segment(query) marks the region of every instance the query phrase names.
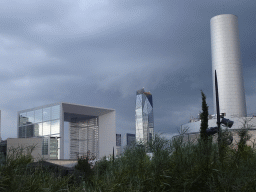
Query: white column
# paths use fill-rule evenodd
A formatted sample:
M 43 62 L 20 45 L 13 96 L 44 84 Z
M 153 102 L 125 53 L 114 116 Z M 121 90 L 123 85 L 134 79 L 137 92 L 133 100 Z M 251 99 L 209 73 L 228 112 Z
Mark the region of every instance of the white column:
M 214 99 L 214 107 L 215 105 L 215 69 L 217 72 L 219 93 L 220 113 L 226 113 L 226 117 L 246 117 L 247 114 L 246 109 L 244 86 L 242 69 L 242 65 L 240 53 L 239 33 L 238 28 L 238 23 L 237 16 L 230 14 L 224 14 L 222 15 L 218 15 L 212 18 L 210 22 L 211 28 L 211 38 L 212 60 L 212 71 Z

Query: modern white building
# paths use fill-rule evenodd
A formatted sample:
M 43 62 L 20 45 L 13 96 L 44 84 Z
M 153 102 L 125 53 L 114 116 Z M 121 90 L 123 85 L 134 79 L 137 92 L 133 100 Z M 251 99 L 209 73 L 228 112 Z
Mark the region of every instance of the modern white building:
M 18 112 L 18 121 L 17 130 L 19 139 L 24 138 L 42 138 L 42 155 L 45 156 L 49 155 L 50 159 L 63 159 L 68 156 L 68 159 L 76 159 L 79 157 L 86 156 L 92 159 L 98 159 L 113 154 L 113 147 L 116 151 L 116 135 L 115 114 L 115 110 L 74 104 L 66 103 L 57 103 L 24 110 Z M 70 126 L 65 127 L 63 122 L 68 122 Z
M 238 22 L 237 16 L 230 14 L 222 14 L 214 17 L 210 19 L 211 35 L 212 64 L 212 72 L 214 100 L 214 107 L 216 102 L 215 97 L 215 69 L 217 73 L 219 98 L 220 113 L 225 113 L 227 118 L 240 117 L 247 117 L 243 76 L 239 37 Z
M 237 134 L 235 131 L 245 126 L 249 129 L 251 134 L 253 134 L 253 139 L 256 139 L 256 134 L 254 133 L 256 129 L 256 117 L 252 116 L 251 117 L 247 116 L 244 86 L 243 78 L 242 65 L 240 50 L 239 36 L 237 16 L 230 14 L 222 14 L 214 17 L 210 19 L 211 35 L 212 65 L 213 92 L 214 106 L 216 109 L 215 82 L 215 69 L 217 73 L 218 83 L 219 101 L 220 113 L 225 113 L 225 117 L 235 122 L 230 130 L 234 132 L 234 139 L 238 139 Z M 199 118 L 190 121 L 190 122 L 182 125 L 181 127 L 183 130 L 188 128 L 188 132 L 187 136 L 194 137 L 199 136 L 201 122 Z M 214 116 L 210 116 L 208 123 L 210 127 L 217 127 L 216 121 L 217 123 L 216 115 L 212 115 Z

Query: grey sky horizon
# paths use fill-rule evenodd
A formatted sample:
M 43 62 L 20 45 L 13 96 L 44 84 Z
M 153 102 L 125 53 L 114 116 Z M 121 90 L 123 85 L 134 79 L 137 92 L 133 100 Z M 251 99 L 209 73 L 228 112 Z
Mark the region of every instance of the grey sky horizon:
M 201 110 L 201 89 L 206 95 L 210 114 L 213 114 L 212 72 L 210 27 L 210 18 L 220 14 L 235 14 L 238 18 L 240 43 L 247 109 L 248 114 L 255 113 L 256 87 L 256 78 L 254 74 L 256 70 L 256 42 L 255 33 L 256 5 L 255 0 L 242 1 L 238 0 L 195 1 L 187 0 L 164 0 L 160 1 L 152 0 L 71 0 L 41 0 L 37 1 L 27 0 L 16 0 L 12 1 L 2 0 L 0 4 L 0 32 L 1 92 L 1 135 L 2 139 L 17 137 L 17 112 L 26 109 L 58 102 L 65 102 L 98 107 L 116 109 L 116 125 L 117 133 L 135 133 L 135 107 L 136 91 L 143 87 L 153 95 L 155 132 L 169 138 L 178 133 L 179 126 L 188 122 L 191 117 L 196 117 Z

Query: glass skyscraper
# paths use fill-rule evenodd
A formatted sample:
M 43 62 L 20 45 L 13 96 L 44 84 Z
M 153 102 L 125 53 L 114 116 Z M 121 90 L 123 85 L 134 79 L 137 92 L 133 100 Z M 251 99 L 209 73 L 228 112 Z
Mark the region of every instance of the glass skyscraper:
M 135 111 L 136 131 L 136 141 L 145 143 L 151 141 L 153 137 L 154 133 L 154 126 L 153 113 L 153 109 L 152 94 L 149 92 L 145 92 L 144 87 L 136 92 L 136 107 Z

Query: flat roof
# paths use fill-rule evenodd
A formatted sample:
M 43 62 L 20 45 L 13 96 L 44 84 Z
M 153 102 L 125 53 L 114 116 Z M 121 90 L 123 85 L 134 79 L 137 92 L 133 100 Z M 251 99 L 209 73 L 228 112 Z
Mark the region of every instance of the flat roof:
M 95 116 L 100 116 L 108 113 L 111 112 L 116 111 L 113 109 L 108 109 L 104 108 L 94 107 L 89 106 L 81 105 L 66 103 L 62 103 L 64 113 L 78 114 L 82 115 Z
M 115 111 L 114 109 L 108 109 L 99 107 L 95 107 L 83 105 L 69 103 L 63 102 L 58 102 L 60 103 L 55 103 L 41 106 L 33 108 L 22 110 L 17 112 L 20 113 L 25 112 L 38 109 L 49 107 L 57 105 L 61 105 L 64 113 L 77 114 L 91 116 L 99 116 Z

